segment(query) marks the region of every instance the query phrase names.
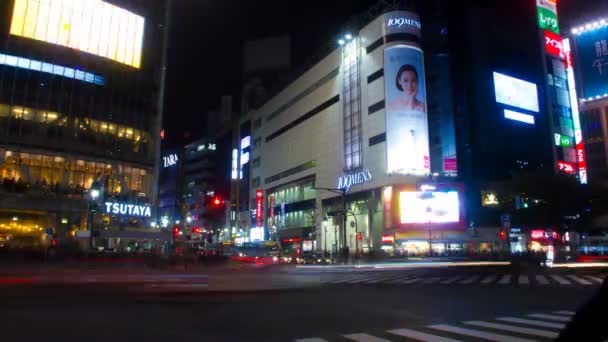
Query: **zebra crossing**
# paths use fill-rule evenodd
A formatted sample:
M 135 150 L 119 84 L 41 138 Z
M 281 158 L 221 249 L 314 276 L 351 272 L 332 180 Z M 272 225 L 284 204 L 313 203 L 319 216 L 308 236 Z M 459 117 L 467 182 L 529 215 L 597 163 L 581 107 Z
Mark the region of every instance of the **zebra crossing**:
M 518 275 L 506 274 L 479 274 L 447 275 L 407 273 L 378 272 L 373 273 L 368 272 L 364 273 L 337 274 L 330 277 L 326 277 L 322 280 L 324 285 L 412 285 L 420 284 L 425 285 L 473 285 L 490 286 L 494 285 L 499 286 L 515 285 L 524 286 L 600 286 L 604 280 L 605 275 L 599 274 L 592 275 L 536 274 L 532 275 L 522 274 Z
M 408 340 L 436 342 L 456 342 L 485 340 L 501 342 L 525 342 L 554 340 L 559 336 L 559 332 L 565 327 L 575 313 L 571 311 L 562 310 L 543 313 L 531 313 L 518 317 L 500 316 L 487 320 L 472 320 L 459 322 L 455 324 L 434 324 L 413 328 L 399 328 L 380 331 L 340 334 L 330 337 L 313 337 L 296 339 L 295 342 L 325 342 L 337 340 L 343 341 L 347 340 L 359 342 L 390 342 Z

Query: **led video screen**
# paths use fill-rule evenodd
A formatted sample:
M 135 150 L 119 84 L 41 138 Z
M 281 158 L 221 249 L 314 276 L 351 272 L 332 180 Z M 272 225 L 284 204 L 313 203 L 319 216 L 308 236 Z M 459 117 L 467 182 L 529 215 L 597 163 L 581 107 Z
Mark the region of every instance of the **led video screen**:
M 145 21 L 143 17 L 121 8 L 99 0 L 15 0 L 10 30 L 11 35 L 19 36 L 71 48 L 107 58 L 140 69 L 141 63 Z
M 445 192 L 401 192 L 399 198 L 399 211 L 401 224 L 447 223 L 457 223 L 461 220 L 459 197 L 457 191 L 449 191 Z

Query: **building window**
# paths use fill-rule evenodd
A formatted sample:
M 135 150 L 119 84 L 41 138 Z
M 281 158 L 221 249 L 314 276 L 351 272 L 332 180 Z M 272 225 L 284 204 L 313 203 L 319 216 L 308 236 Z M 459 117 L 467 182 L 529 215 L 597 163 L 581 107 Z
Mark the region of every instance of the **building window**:
M 260 177 L 255 177 L 252 181 L 252 187 L 259 187 L 260 185 Z
M 253 126 L 254 129 L 259 129 L 261 126 L 262 122 L 261 118 L 259 118 L 255 120 Z
M 252 166 L 255 170 L 255 168 L 259 168 L 261 163 L 260 158 L 261 157 L 256 157 L 258 158 L 254 158 L 252 162 Z
M 362 138 L 361 99 L 360 78 L 360 57 L 358 39 L 356 38 L 344 46 L 342 55 L 343 77 L 342 90 L 344 126 L 344 168 L 346 171 L 361 168 Z

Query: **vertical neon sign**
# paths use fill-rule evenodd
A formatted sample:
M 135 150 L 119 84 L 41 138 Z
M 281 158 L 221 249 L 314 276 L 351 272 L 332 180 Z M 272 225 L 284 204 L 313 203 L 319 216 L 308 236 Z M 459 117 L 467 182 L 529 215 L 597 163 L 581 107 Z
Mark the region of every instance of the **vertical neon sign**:
M 566 37 L 563 41 L 563 49 L 566 59 L 567 75 L 571 106 L 575 137 L 575 146 L 577 154 L 577 160 L 579 173 L 580 184 L 587 184 L 588 182 L 587 176 L 586 159 L 583 142 L 579 108 L 574 75 L 572 56 L 571 47 L 569 39 Z

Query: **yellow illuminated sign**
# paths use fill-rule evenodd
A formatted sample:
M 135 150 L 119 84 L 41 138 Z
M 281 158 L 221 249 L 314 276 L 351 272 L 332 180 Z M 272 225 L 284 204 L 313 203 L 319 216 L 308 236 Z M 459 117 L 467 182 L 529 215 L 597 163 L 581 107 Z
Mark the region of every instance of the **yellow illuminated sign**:
M 121 8 L 99 0 L 15 0 L 10 31 L 12 35 L 24 37 L 68 47 L 111 59 L 118 62 L 139 68 L 141 64 L 145 19 L 140 16 Z

